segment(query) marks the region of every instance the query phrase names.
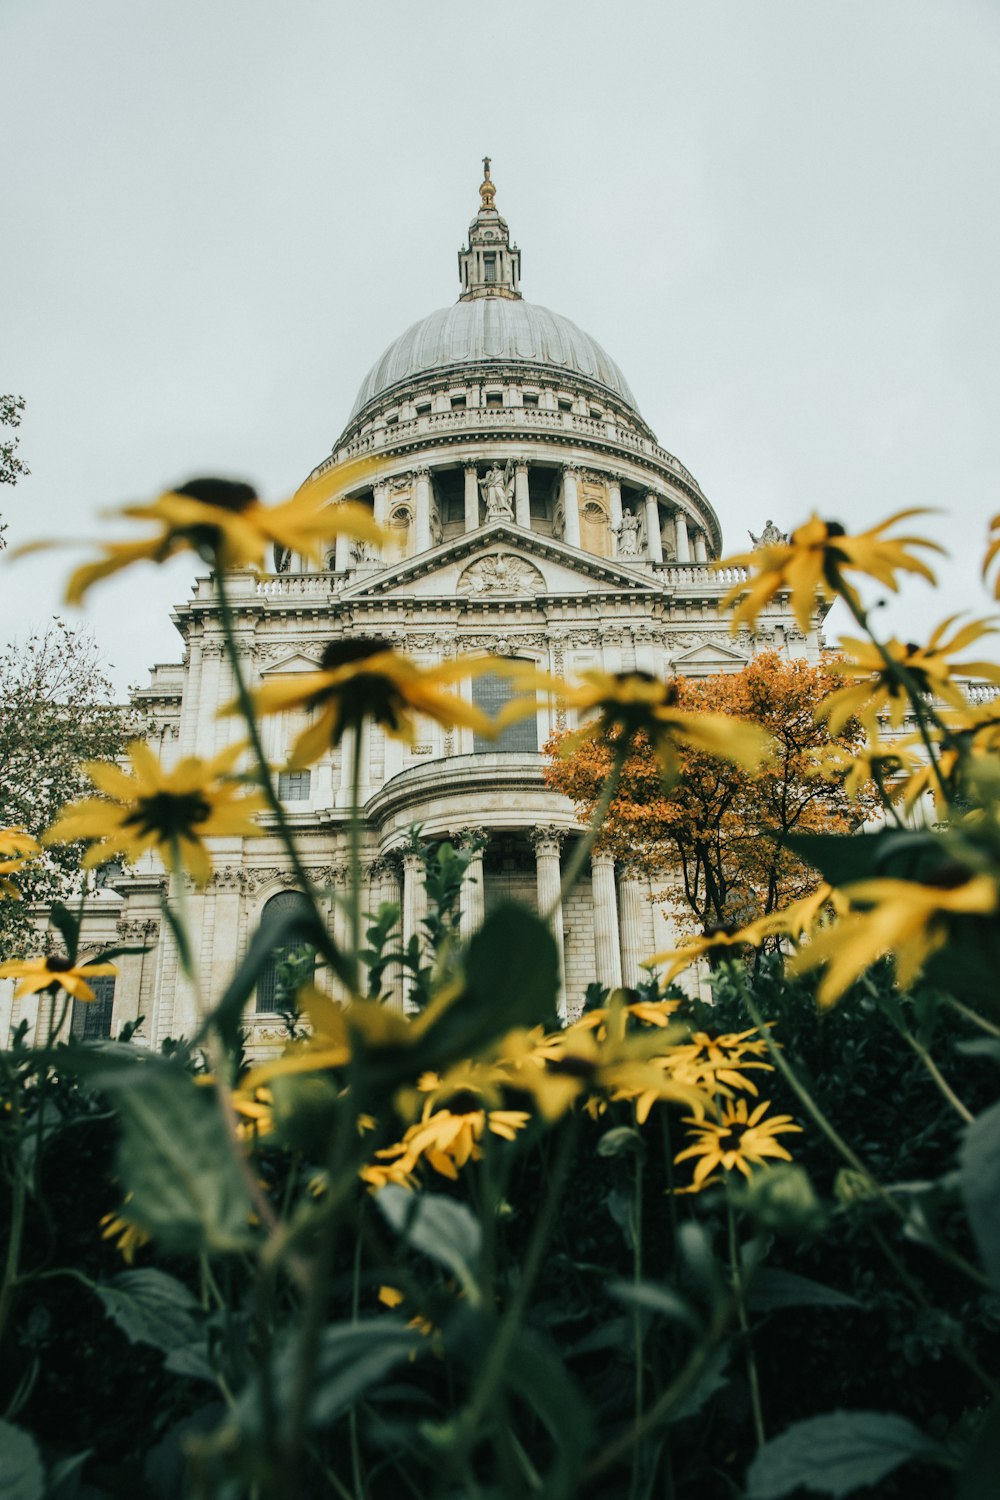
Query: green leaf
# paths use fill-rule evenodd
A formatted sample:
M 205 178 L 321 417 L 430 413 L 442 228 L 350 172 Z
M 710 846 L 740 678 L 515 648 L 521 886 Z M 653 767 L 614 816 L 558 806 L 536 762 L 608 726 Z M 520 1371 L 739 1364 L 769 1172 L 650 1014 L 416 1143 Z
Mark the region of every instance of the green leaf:
M 981 1113 L 967 1129 L 960 1153 L 960 1189 L 972 1231 L 984 1266 L 995 1288 L 1000 1290 L 1000 1102 Z
M 96 1292 L 109 1316 L 116 1322 L 131 1342 L 149 1344 L 165 1352 L 186 1348 L 199 1340 L 202 1310 L 191 1292 L 174 1277 L 154 1268 L 122 1272 L 109 1282 L 95 1287 Z
M 312 910 L 304 906 L 267 914 L 254 935 L 246 954 L 218 1004 L 202 1025 L 195 1038 L 196 1045 L 211 1027 L 215 1027 L 229 1051 L 236 1050 L 245 1008 L 264 966 L 276 950 L 307 943 L 321 952 L 335 973 L 353 987 L 350 977 L 346 975 L 344 961 Z
M 531 1411 L 547 1428 L 553 1443 L 553 1460 L 543 1476 L 540 1492 L 548 1500 L 569 1500 L 578 1494 L 577 1483 L 582 1462 L 594 1439 L 595 1425 L 591 1413 L 574 1382 L 556 1353 L 531 1330 L 522 1330 L 512 1348 L 505 1372 L 506 1384 L 512 1396 L 528 1404 Z M 496 1420 L 492 1412 L 488 1420 Z
M 246 1183 L 226 1137 L 213 1089 L 199 1086 L 179 1068 L 142 1069 L 142 1087 L 130 1086 L 139 1070 L 100 1081 L 107 1088 L 110 1082 L 122 1126 L 117 1175 L 131 1196 L 128 1216 L 151 1234 L 164 1250 L 181 1253 L 224 1252 L 245 1249 L 254 1242 L 248 1222 L 252 1207 Z
M 186 932 L 178 917 L 167 900 L 163 898 L 161 905 L 163 915 L 172 934 L 176 947 L 180 966 L 184 974 L 190 978 L 194 972 L 192 956 Z
M 995 1500 L 997 1488 L 997 1476 L 1000 1471 L 1000 1404 L 994 1403 L 988 1410 L 962 1466 L 957 1485 L 956 1500 Z
M 643 1280 L 637 1282 L 614 1280 L 608 1284 L 608 1293 L 622 1301 L 632 1303 L 695 1329 L 700 1328 L 700 1321 L 692 1308 L 678 1292 L 666 1284 Z
M 768 1312 L 781 1308 L 796 1306 L 831 1306 L 860 1308 L 861 1304 L 855 1299 L 835 1289 L 794 1273 L 774 1268 L 763 1268 L 755 1274 L 750 1284 L 748 1295 L 748 1305 L 753 1312 Z
M 886 829 L 875 833 L 849 834 L 785 834 L 783 840 L 794 853 L 818 870 L 834 886 L 878 875 L 912 879 L 923 878 L 949 857 L 940 835 L 922 831 L 900 831 Z
M 63 939 L 68 956 L 72 962 L 76 961 L 79 939 L 79 922 L 63 903 L 55 902 L 51 906 L 49 912 L 50 921 L 59 932 Z
M 78 1493 L 82 1472 L 94 1449 L 87 1449 L 51 1465 L 45 1492 L 45 1500 L 74 1500 Z
M 821 1495 L 844 1498 L 863 1486 L 874 1485 L 902 1464 L 915 1459 L 942 1459 L 943 1453 L 940 1447 L 899 1414 L 839 1410 L 797 1422 L 780 1436 L 767 1443 L 754 1459 L 747 1473 L 747 1500 L 776 1500 L 801 1486 Z
M 625 1154 L 631 1154 L 641 1159 L 645 1159 L 646 1147 L 640 1132 L 629 1126 L 612 1127 L 599 1138 L 597 1152 L 600 1157 L 612 1158 Z
M 537 915 L 515 904 L 497 907 L 470 942 L 466 964 L 466 991 L 445 1010 L 426 1035 L 420 1054 L 426 1049 L 435 1066 L 476 1054 L 495 1038 L 513 1027 L 541 1024 L 549 1029 L 558 1025 L 555 1006 L 558 989 L 558 954 L 553 935 Z
M 421 1335 L 393 1315 L 328 1326 L 323 1330 L 312 1387 L 309 1420 L 311 1427 L 327 1426 L 401 1362 L 407 1361 L 422 1343 Z M 295 1390 L 300 1348 L 299 1340 L 291 1339 L 272 1362 L 271 1385 L 279 1416 L 288 1411 Z M 255 1380 L 241 1393 L 233 1414 L 246 1439 L 251 1443 L 260 1437 L 260 1380 Z
M 391 1184 L 381 1189 L 375 1196 L 375 1201 L 389 1223 L 414 1249 L 434 1260 L 455 1275 L 470 1302 L 475 1306 L 480 1299 L 476 1272 L 481 1246 L 481 1228 L 479 1222 L 465 1205 L 439 1194 L 413 1193 Z
M 712 1353 L 694 1384 L 691 1388 L 671 1410 L 669 1420 L 672 1425 L 698 1413 L 716 1392 L 725 1387 L 729 1380 L 728 1366 L 731 1352 L 729 1346 L 724 1344 Z
M 42 1500 L 44 1492 L 44 1478 L 42 1464 L 35 1441 L 28 1432 L 4 1421 L 0 1421 L 0 1500 Z

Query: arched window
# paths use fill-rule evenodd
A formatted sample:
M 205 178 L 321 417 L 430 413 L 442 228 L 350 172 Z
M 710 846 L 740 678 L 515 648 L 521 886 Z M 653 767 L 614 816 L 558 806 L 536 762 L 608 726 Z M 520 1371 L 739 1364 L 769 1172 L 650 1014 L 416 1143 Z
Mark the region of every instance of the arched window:
M 292 1007 L 296 989 L 312 977 L 315 961 L 315 950 L 311 944 L 299 940 L 275 947 L 263 967 L 258 978 L 255 1009 L 257 1013 L 271 1013 Z M 261 917 L 261 929 L 276 917 L 295 910 L 310 911 L 310 904 L 305 896 L 295 891 L 282 891 L 266 901 Z
M 538 734 L 537 715 L 530 715 L 511 724 L 495 740 L 474 732 L 474 753 L 538 751 Z M 494 718 L 518 692 L 510 678 L 499 674 L 487 672 L 472 679 L 472 698 L 475 705 Z M 519 661 L 527 669 L 535 664 L 528 661 Z

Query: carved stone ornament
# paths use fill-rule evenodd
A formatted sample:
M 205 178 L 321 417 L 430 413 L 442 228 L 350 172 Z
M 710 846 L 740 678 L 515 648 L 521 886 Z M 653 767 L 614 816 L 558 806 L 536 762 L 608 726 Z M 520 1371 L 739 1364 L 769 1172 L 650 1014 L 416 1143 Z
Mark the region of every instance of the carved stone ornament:
M 155 919 L 150 918 L 143 920 L 136 920 L 120 919 L 116 925 L 116 931 L 120 940 L 125 943 L 141 943 L 158 936 L 159 924 Z
M 227 866 L 215 870 L 211 877 L 210 885 L 214 888 L 221 891 L 243 891 L 245 884 L 245 873 L 242 867 L 236 866 Z
M 771 519 L 767 519 L 764 529 L 759 536 L 748 530 L 748 534 L 755 549 L 788 542 L 788 535 L 777 527 Z
M 497 553 L 479 559 L 464 570 L 458 579 L 456 590 L 460 596 L 475 598 L 517 595 L 531 595 L 545 592 L 545 580 L 540 571 L 528 562 L 511 553 Z

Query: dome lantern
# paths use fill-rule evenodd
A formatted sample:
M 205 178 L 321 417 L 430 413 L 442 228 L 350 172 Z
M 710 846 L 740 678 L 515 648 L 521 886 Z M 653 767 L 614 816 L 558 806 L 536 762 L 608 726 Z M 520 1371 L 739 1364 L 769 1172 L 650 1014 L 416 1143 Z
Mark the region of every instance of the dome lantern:
M 478 213 L 470 225 L 468 246 L 458 252 L 461 302 L 490 297 L 519 299 L 520 252 L 517 246 L 510 244 L 508 225 L 494 206 L 495 188 L 490 175 L 490 156 L 483 157 L 484 179 L 480 189 L 481 204 Z

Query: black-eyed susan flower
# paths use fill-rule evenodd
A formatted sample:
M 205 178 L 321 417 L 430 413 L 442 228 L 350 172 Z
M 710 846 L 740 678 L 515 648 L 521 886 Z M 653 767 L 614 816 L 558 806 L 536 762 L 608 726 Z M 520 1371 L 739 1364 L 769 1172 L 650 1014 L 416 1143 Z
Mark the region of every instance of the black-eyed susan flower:
M 761 1060 L 767 1049 L 767 1042 L 758 1035 L 755 1027 L 741 1033 L 712 1036 L 704 1032 L 694 1032 L 688 1041 L 674 1048 L 666 1062 L 674 1076 L 717 1092 L 727 1092 L 730 1088 L 747 1092 L 756 1096 L 758 1092 L 755 1082 L 746 1076 L 746 1070 L 773 1071 L 771 1065 Z
M 0 895 L 13 899 L 20 899 L 20 892 L 15 882 L 7 877 L 23 868 L 29 859 L 40 852 L 40 847 L 37 841 L 23 829 L 10 827 L 0 830 Z
M 263 568 L 267 549 L 276 546 L 321 561 L 325 545 L 340 533 L 378 545 L 384 537 L 368 509 L 354 502 L 331 503 L 333 496 L 356 482 L 371 465 L 367 460 L 334 468 L 303 485 L 290 499 L 272 506 L 265 505 L 251 485 L 223 478 L 199 477 L 162 494 L 149 504 L 125 506 L 112 514 L 153 527 L 151 535 L 132 541 L 102 543 L 100 557 L 74 570 L 67 585 L 66 602 L 78 605 L 95 583 L 138 562 L 162 563 L 181 552 L 192 551 L 210 565 L 222 569 L 240 567 Z M 22 553 L 51 544 L 43 543 L 20 549 Z
M 907 778 L 927 765 L 926 758 L 916 747 L 923 744 L 918 734 L 887 741 L 879 740 L 874 728 L 866 745 L 849 748 L 835 742 L 816 749 L 813 773 L 828 781 L 842 784 L 846 796 L 852 800 L 858 798 L 873 781 L 882 795 L 890 797 L 893 802 L 903 799 Z
M 492 667 L 492 659 L 475 657 L 460 658 L 426 668 L 393 649 L 387 641 L 376 639 L 333 641 L 326 647 L 320 671 L 287 676 L 258 688 L 253 695 L 255 709 L 261 716 L 297 708 L 315 711 L 315 720 L 297 739 L 288 762 L 291 768 L 303 768 L 315 762 L 327 749 L 340 743 L 347 729 L 356 729 L 367 719 L 380 725 L 388 734 L 412 744 L 416 737 L 418 716 L 425 716 L 446 727 L 463 726 L 485 735 L 493 734 L 494 721 L 475 705 L 446 690 L 446 685 Z
M 775 1139 L 779 1134 L 802 1131 L 789 1115 L 775 1115 L 765 1119 L 771 1101 L 761 1101 L 750 1112 L 745 1097 L 723 1102 L 719 1121 L 692 1119 L 685 1122 L 692 1126 L 693 1143 L 675 1155 L 675 1163 L 696 1158 L 692 1185 L 695 1191 L 706 1185 L 706 1181 L 717 1168 L 727 1172 L 736 1170 L 749 1179 L 752 1175 L 752 1168 L 766 1165 L 769 1159 L 793 1160 L 788 1150 Z
M 14 991 L 14 999 L 49 989 L 61 989 L 76 999 L 87 1002 L 95 1000 L 95 993 L 88 981 L 92 978 L 115 975 L 119 972 L 113 963 L 74 962 L 64 955 L 50 954 L 27 960 L 9 960 L 0 965 L 0 978 L 13 978 L 18 981 Z
M 759 921 L 731 933 L 721 929 L 708 934 L 692 935 L 685 939 L 674 949 L 658 953 L 644 961 L 648 966 L 658 968 L 667 965 L 660 982 L 665 986 L 669 985 L 676 976 L 695 962 L 703 958 L 725 956 L 738 958 L 738 949 L 755 945 L 759 940 Z
M 102 1240 L 114 1241 L 119 1252 L 128 1265 L 133 1265 L 137 1251 L 151 1242 L 151 1236 L 147 1231 L 134 1223 L 127 1216 L 127 1204 L 132 1197 L 132 1193 L 127 1193 L 123 1207 L 118 1212 L 105 1214 L 99 1221 Z
M 719 605 L 720 613 L 732 609 L 731 627 L 734 635 L 743 623 L 752 627 L 761 611 L 779 594 L 788 591 L 800 629 L 809 631 L 818 595 L 830 602 L 839 594 L 860 609 L 857 595 L 845 576 L 848 571 L 870 576 L 894 591 L 898 589 L 897 572 L 913 572 L 935 583 L 935 576 L 926 563 L 909 549 L 916 547 L 942 552 L 940 545 L 919 536 L 886 537 L 888 528 L 912 516 L 927 513 L 923 508 L 912 508 L 895 513 L 877 526 L 851 537 L 839 522 L 821 520 L 815 514 L 785 541 L 762 546 L 753 551 L 719 560 L 717 568 L 750 567 L 755 575 L 734 585 Z
M 376 1152 L 377 1161 L 393 1163 L 396 1170 L 410 1177 L 422 1159 L 440 1175 L 456 1180 L 460 1169 L 470 1160 L 479 1160 L 482 1154 L 481 1141 L 487 1132 L 511 1142 L 531 1119 L 529 1112 L 492 1107 L 482 1090 L 467 1087 L 463 1089 L 435 1089 L 425 1102 L 420 1119 L 408 1129 L 399 1143 Z
M 861 974 L 884 955 L 892 954 L 899 984 L 905 988 L 912 983 L 928 959 L 947 942 L 952 919 L 963 916 L 993 917 L 1000 906 L 1000 891 L 994 878 L 957 867 L 936 885 L 879 876 L 841 886 L 840 897 L 853 906 L 835 925 L 821 929 L 790 959 L 789 972 L 797 975 L 824 966 L 825 973 L 816 995 L 820 1006 L 832 1005 Z
M 639 733 L 647 735 L 664 777 L 671 782 L 677 775 L 679 749 L 689 747 L 735 763 L 755 771 L 774 749 L 771 738 L 757 725 L 725 714 L 679 709 L 677 684 L 643 671 L 609 673 L 596 669 L 582 673 L 579 683 L 569 684 L 546 673 L 514 671 L 515 686 L 528 695 L 507 705 L 497 720 L 501 725 L 524 713 L 535 712 L 535 692 L 545 690 L 590 721 L 561 743 L 560 754 L 568 757 L 585 738 L 611 739 L 626 749 Z
M 841 638 L 840 648 L 846 655 L 830 663 L 831 670 L 855 681 L 827 696 L 816 710 L 817 718 L 827 718 L 832 735 L 839 734 L 848 720 L 856 716 L 871 728 L 882 714 L 898 729 L 909 707 L 909 686 L 885 661 L 884 651 L 919 693 L 944 701 L 961 710 L 968 702 L 957 678 L 974 679 L 1000 685 L 1000 665 L 983 659 L 957 661 L 952 658 L 985 635 L 997 632 L 992 620 L 974 619 L 952 631 L 961 617 L 955 614 L 936 627 L 925 646 L 892 638 L 879 648 L 873 642 L 849 637 Z
M 198 884 L 205 885 L 211 873 L 211 861 L 203 840 L 214 837 L 253 836 L 261 831 L 253 818 L 266 806 L 262 793 L 249 790 L 231 774 L 243 747 L 233 746 L 208 761 L 195 757 L 182 758 L 170 771 L 164 768 L 147 744 L 139 740 L 128 745 L 131 772 L 103 762 L 90 762 L 83 767 L 102 796 L 82 799 L 65 807 L 43 837 L 43 843 L 71 843 L 83 840 L 90 844 L 82 863 L 90 868 L 120 857 L 133 862 L 150 849 L 157 849 L 170 869 L 186 868 Z

